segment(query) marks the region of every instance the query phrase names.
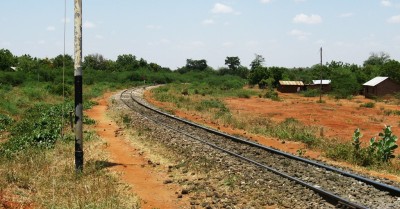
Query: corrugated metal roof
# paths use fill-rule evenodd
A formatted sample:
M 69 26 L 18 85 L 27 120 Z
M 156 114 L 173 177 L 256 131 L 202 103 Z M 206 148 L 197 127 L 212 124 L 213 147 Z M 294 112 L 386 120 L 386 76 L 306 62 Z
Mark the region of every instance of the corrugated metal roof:
M 369 86 L 375 86 L 380 83 L 387 79 L 389 77 L 376 77 L 367 82 L 362 85 Z
M 300 86 L 304 86 L 304 83 L 301 81 L 279 81 L 280 85 L 293 85 Z
M 332 83 L 331 82 L 331 80 L 322 80 L 322 84 L 325 85 Z M 321 80 L 313 80 L 313 84 L 317 84 L 320 85 L 321 84 Z

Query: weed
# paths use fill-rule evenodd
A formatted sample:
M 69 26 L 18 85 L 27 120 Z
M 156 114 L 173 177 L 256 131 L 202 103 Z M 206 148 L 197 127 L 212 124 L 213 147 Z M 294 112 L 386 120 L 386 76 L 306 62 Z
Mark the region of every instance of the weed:
M 396 137 L 398 136 L 393 135 L 391 130 L 391 126 L 386 126 L 383 130 L 383 132 L 379 133 L 379 137 L 382 139 L 377 141 L 376 140 L 375 138 L 371 138 L 370 143 L 370 151 L 374 153 L 379 160 L 383 162 L 387 162 L 391 159 L 395 157 L 393 153 L 398 146 L 396 143 L 398 138 Z
M 296 152 L 298 156 L 303 157 L 305 155 L 306 151 L 305 149 L 298 149 Z
M 243 91 L 241 91 L 237 93 L 237 97 L 242 98 L 251 98 L 251 97 L 250 93 Z
M 320 92 L 320 90 L 318 89 L 313 89 L 309 90 L 301 92 L 301 94 L 305 97 L 314 97 L 319 96 Z
M 238 177 L 235 175 L 230 175 L 230 176 L 225 179 L 224 179 L 223 183 L 224 185 L 230 187 L 228 188 L 233 188 L 238 180 Z
M 265 93 L 263 97 L 266 98 L 268 98 L 274 101 L 280 101 L 280 99 L 277 92 L 276 92 L 271 89 L 272 90 L 269 90 Z
M 6 130 L 14 121 L 10 116 L 3 114 L 0 113 L 0 131 Z
M 122 116 L 122 121 L 125 126 L 126 127 L 130 126 L 130 125 L 132 121 L 131 117 L 129 115 L 125 114 Z
M 374 108 L 375 107 L 375 103 L 371 102 L 366 102 L 368 103 L 361 104 L 360 107 L 370 108 Z
M 384 110 L 384 115 L 388 116 L 393 115 L 400 116 L 400 110 Z

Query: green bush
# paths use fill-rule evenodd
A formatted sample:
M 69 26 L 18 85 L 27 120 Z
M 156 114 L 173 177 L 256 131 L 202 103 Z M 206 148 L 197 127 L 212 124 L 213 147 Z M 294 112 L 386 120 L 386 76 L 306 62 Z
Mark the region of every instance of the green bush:
M 263 96 L 265 98 L 272 99 L 270 100 L 276 101 L 280 101 L 279 96 L 278 98 L 278 93 L 272 90 L 268 90 Z
M 397 140 L 396 136 L 392 135 L 391 126 L 386 126 L 383 130 L 383 132 L 379 133 L 380 140 L 377 141 L 374 137 L 370 139 L 370 143 L 368 147 L 362 148 L 361 145 L 360 139 L 362 136 L 359 129 L 356 129 L 353 135 L 352 149 L 348 152 L 353 154 L 352 155 L 351 161 L 358 165 L 364 166 L 368 166 L 376 164 L 382 162 L 386 163 L 390 161 L 390 159 L 394 158 L 394 151 L 397 149 L 398 145 L 396 144 Z M 337 153 L 340 155 L 345 153 Z
M 227 109 L 222 101 L 216 99 L 213 99 L 209 100 L 203 100 L 195 106 L 195 108 L 197 111 L 201 111 L 208 110 L 213 108 L 218 109 Z
M 311 90 L 303 91 L 301 94 L 305 97 L 315 97 L 320 95 L 320 90 L 318 89 L 309 89 Z
M 56 84 L 52 85 L 52 84 L 47 85 L 46 89 L 52 94 L 54 95 L 63 96 L 64 93 L 66 97 L 68 97 L 72 96 L 74 92 L 73 93 L 73 88 L 72 86 L 67 84 L 63 85 L 62 83 L 58 83 L 60 84 Z
M 10 116 L 3 114 L 0 113 L 0 131 L 6 130 L 14 121 Z
M 237 92 L 237 97 L 242 98 L 248 98 L 246 99 L 251 98 L 251 93 L 247 91 L 241 91 Z
M 30 147 L 51 148 L 60 136 L 62 119 L 67 120 L 69 116 L 67 112 L 64 112 L 64 116 L 62 110 L 63 106 L 62 104 L 58 105 L 39 104 L 25 111 L 25 118 L 17 122 L 10 130 L 11 136 L 9 140 L 2 144 L 0 150 L 0 154 L 12 155 L 12 154 Z M 68 104 L 66 109 L 72 109 L 72 104 Z
M 366 102 L 368 103 L 361 104 L 360 107 L 370 108 L 374 108 L 375 107 L 375 103 L 371 102 Z

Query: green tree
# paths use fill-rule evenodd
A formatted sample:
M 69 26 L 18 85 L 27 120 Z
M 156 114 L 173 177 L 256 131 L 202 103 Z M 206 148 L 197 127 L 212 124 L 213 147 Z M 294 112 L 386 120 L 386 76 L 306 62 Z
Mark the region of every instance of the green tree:
M 120 70 L 127 70 L 131 71 L 136 69 L 141 65 L 140 61 L 138 61 L 134 55 L 130 54 L 124 54 L 118 56 L 116 61 L 116 65 L 119 71 Z
M 95 53 L 97 54 L 93 54 L 85 56 L 84 59 L 83 66 L 81 66 L 85 69 L 104 70 L 110 70 L 111 65 L 110 61 L 106 60 L 101 54 Z
M 258 85 L 263 79 L 267 79 L 271 77 L 270 71 L 265 67 L 257 67 L 257 68 L 251 71 L 249 75 L 249 84 L 254 85 Z
M 239 57 L 226 57 L 225 61 L 225 65 L 227 65 L 230 70 L 235 71 L 239 68 L 240 64 L 240 61 Z
M 207 69 L 208 65 L 207 66 L 207 61 L 203 59 L 199 60 L 197 60 L 187 59 L 186 68 L 189 70 L 196 70 L 203 71 Z
M 376 53 L 372 52 L 367 60 L 364 61 L 364 66 L 370 65 L 377 66 L 382 66 L 387 62 L 389 61 L 390 57 L 390 55 L 384 52 L 382 52 Z
M 352 71 L 348 68 L 338 68 L 333 70 L 332 75 L 332 88 L 335 95 L 340 98 L 345 98 L 351 95 L 358 94 L 361 88 L 361 84 L 358 83 L 355 74 L 351 72 Z
M 18 69 L 23 71 L 30 72 L 37 71 L 38 68 L 39 70 L 39 63 L 37 58 L 33 58 L 29 55 L 25 54 L 17 58 L 18 62 L 17 67 Z
M 74 64 L 74 63 L 73 59 L 71 55 L 67 55 L 67 53 L 65 56 L 61 54 L 52 59 L 53 67 L 54 68 L 62 68 L 64 65 L 64 61 L 65 63 L 65 67 L 68 68 L 73 68 Z
M 382 71 L 382 76 L 387 76 L 399 83 L 400 83 L 400 62 L 399 62 L 395 60 L 391 60 L 387 62 L 382 66 L 381 72 Z
M 260 67 L 262 67 L 264 62 L 265 62 L 265 58 L 261 55 L 255 54 L 255 59 L 251 62 L 250 66 L 252 71 Z
M 8 49 L 0 49 L 0 70 L 3 71 L 9 71 L 13 70 L 10 68 L 16 64 L 16 62 L 15 57 L 13 55 Z
M 279 80 L 283 80 L 284 76 L 288 70 L 287 68 L 281 67 L 271 67 L 269 68 L 270 76 L 273 78 L 272 87 L 277 87 L 279 83 Z

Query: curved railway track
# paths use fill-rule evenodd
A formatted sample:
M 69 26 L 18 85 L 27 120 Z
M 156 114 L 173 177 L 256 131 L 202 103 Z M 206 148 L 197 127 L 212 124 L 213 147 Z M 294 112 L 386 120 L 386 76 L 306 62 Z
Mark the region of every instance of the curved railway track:
M 343 208 L 400 208 L 400 189 L 395 187 L 335 168 L 321 163 L 296 156 L 255 143 L 248 140 L 226 134 L 180 118 L 163 112 L 150 106 L 142 99 L 141 95 L 144 88 L 133 88 L 135 89 L 126 90 L 121 93 L 120 98 L 127 106 L 153 122 L 220 151 L 257 166 L 266 171 L 271 172 L 298 184 L 313 191 L 325 200 L 336 207 Z

